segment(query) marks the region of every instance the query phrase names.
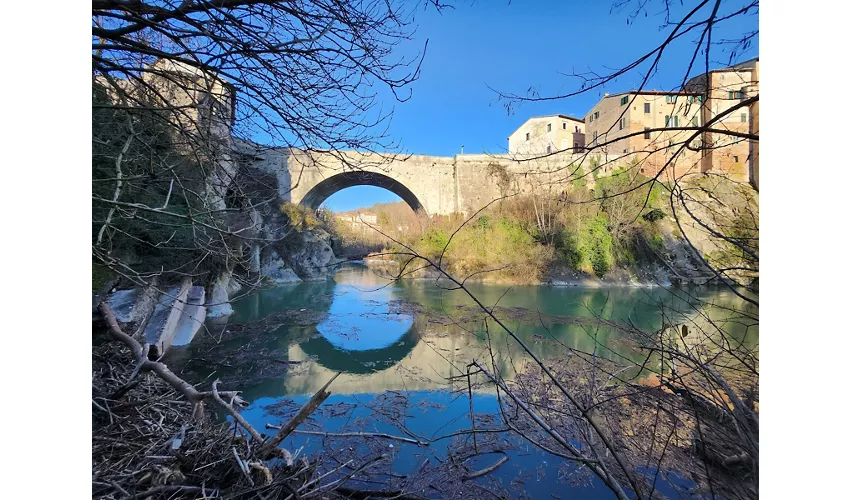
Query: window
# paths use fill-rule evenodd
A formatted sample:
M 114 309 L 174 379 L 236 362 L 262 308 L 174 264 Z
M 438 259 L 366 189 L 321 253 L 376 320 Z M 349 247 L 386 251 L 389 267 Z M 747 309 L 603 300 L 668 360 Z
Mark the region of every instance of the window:
M 620 120 L 619 125 L 619 129 L 621 130 L 625 128 L 625 124 L 626 122 L 625 117 L 622 117 Z
M 700 122 L 699 116 L 694 116 L 691 120 L 691 122 L 690 122 L 692 126 L 697 127 L 699 126 L 699 122 Z
M 592 113 L 589 117 L 589 122 L 592 122 L 594 119 L 594 117 Z
M 630 151 L 627 150 L 629 149 L 627 148 L 623 150 L 623 153 L 626 154 Z
M 644 112 L 645 114 L 649 114 L 651 111 L 651 107 L 650 103 L 644 103 Z
M 575 126 L 575 133 L 580 133 L 579 126 Z
M 598 131 L 594 131 L 593 134 L 593 141 L 595 142 L 597 139 L 598 135 Z
M 626 105 L 627 104 L 629 100 L 629 96 L 623 96 L 620 101 L 621 106 L 622 105 Z
M 526 133 L 526 141 L 530 140 L 530 133 Z
M 697 101 L 700 103 L 704 102 L 703 101 L 703 97 L 704 96 L 701 95 L 697 96 Z
M 598 119 L 599 117 L 599 111 L 596 111 L 594 114 L 594 119 Z
M 579 144 L 578 142 L 574 142 L 574 150 L 579 150 Z
M 547 146 L 547 151 L 546 149 L 547 154 L 550 154 L 551 152 L 551 146 Z
M 650 128 L 648 127 L 644 127 L 644 139 L 651 139 L 651 133 L 649 132 Z
M 673 125 L 674 127 L 678 127 L 679 125 L 679 118 L 676 114 L 674 117 L 673 115 Z
M 741 121 L 742 123 L 746 123 L 748 121 L 748 117 L 746 113 L 742 113 L 741 116 Z
M 665 115 L 665 127 L 668 127 L 670 124 L 670 115 Z
M 733 155 L 733 159 L 734 163 L 738 163 L 739 162 L 739 158 L 736 154 L 734 157 Z
M 730 100 L 735 99 L 743 99 L 745 94 L 741 91 L 729 91 L 728 93 L 728 97 Z
M 547 132 L 551 132 L 552 129 L 552 125 L 551 124 L 547 124 Z
M 671 95 L 666 95 L 665 98 L 665 102 L 668 103 L 674 103 L 675 101 L 675 97 Z
M 563 122 L 563 129 L 566 130 L 567 126 L 566 122 Z

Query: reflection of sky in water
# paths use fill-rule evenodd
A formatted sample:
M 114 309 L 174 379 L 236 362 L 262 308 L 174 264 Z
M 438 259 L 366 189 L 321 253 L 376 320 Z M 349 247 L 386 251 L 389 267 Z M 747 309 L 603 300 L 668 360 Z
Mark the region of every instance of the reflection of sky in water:
M 348 283 L 338 283 L 334 289 L 334 295 L 327 319 L 316 326 L 317 331 L 337 349 L 361 351 L 385 348 L 399 341 L 410 329 L 413 324 L 413 318 L 407 315 L 393 314 L 389 313 L 389 303 L 393 298 L 392 288 L 387 287 L 379 290 L 358 288 Z
M 285 310 L 325 312 L 328 318 L 318 324 L 287 323 L 267 333 L 233 339 L 232 344 L 248 343 L 251 349 L 267 349 L 292 363 L 285 375 L 264 378 L 259 373 L 256 383 L 246 382 L 239 387 L 253 404 L 241 414 L 261 430 L 266 423 L 280 424 L 294 412 L 337 371 L 344 372 L 329 389 L 333 393 L 312 417 L 317 427 L 329 432 L 381 432 L 402 436 L 407 430 L 373 412 L 371 405 L 397 408 L 406 427 L 417 434 L 431 438 L 470 428 L 469 397 L 458 397 L 448 379 L 463 372 L 463 367 L 471 358 L 489 357 L 482 325 L 478 321 L 453 326 L 446 315 L 458 318 L 476 306 L 463 292 L 442 290 L 428 280 L 411 280 L 390 284 L 363 265 L 348 264 L 333 275 L 333 281 L 307 282 L 264 290 L 235 302 L 234 323 L 248 323 Z M 730 317 L 727 308 L 740 309 L 740 303 L 728 290 L 707 288 L 680 290 L 618 288 L 606 289 L 582 289 L 577 287 L 513 286 L 473 283 L 468 286 L 487 307 L 499 302 L 497 314 L 540 358 L 558 360 L 568 348 L 597 354 L 620 363 L 632 358 L 636 371 L 645 358 L 643 351 L 633 351 L 611 327 L 596 324 L 594 315 L 623 324 L 630 322 L 647 331 L 657 331 L 662 322 L 659 306 L 663 302 L 666 312 L 704 324 L 707 320 L 697 314 L 698 298 L 718 305 L 701 311 L 724 324 L 732 339 L 746 339 L 746 346 L 758 348 L 758 326 Z M 509 462 L 489 474 L 485 480 L 498 480 L 533 498 L 565 497 L 595 500 L 614 496 L 594 477 L 587 483 L 575 484 L 575 465 L 556 459 L 513 435 L 504 435 Z M 423 448 L 392 441 L 374 441 L 392 460 L 392 472 L 405 475 L 420 468 L 425 460 L 441 459 L 457 442 L 446 438 Z M 498 369 L 510 379 L 515 365 L 525 359 L 503 331 L 492 327 L 491 332 Z M 475 414 L 499 421 L 498 400 L 491 390 L 476 390 L 472 397 Z M 304 453 L 319 452 L 330 444 L 324 437 L 293 433 L 283 444 L 290 449 L 304 448 Z M 414 329 L 414 317 L 389 313 L 390 302 L 399 298 L 427 309 L 433 317 L 420 316 Z M 694 484 L 672 474 L 667 481 L 660 479 L 655 487 L 669 498 L 680 497 L 673 484 L 687 491 Z M 293 395 L 288 415 L 272 415 L 265 406 Z M 545 315 L 584 319 L 584 323 L 546 319 L 543 326 L 536 312 Z M 466 465 L 476 469 L 492 463 L 491 455 Z M 342 414 L 332 407 L 338 403 L 352 406 Z M 521 308 L 526 314 L 514 317 L 508 308 Z M 654 469 L 639 469 L 650 477 L 654 478 Z M 522 483 L 514 483 L 519 472 L 525 473 Z M 334 441 L 334 445 L 351 444 L 346 441 Z

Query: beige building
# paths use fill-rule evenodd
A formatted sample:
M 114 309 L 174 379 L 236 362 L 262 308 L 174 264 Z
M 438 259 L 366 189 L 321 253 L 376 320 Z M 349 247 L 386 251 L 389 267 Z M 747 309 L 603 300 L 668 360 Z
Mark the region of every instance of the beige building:
M 581 119 L 561 114 L 531 117 L 508 137 L 509 153 L 522 155 L 529 154 L 549 154 L 564 151 L 575 152 L 582 151 L 585 145 L 585 122 Z
M 649 91 L 632 91 L 614 95 L 607 95 L 591 109 L 585 117 L 587 148 L 593 147 L 607 155 L 620 155 L 624 160 L 638 163 L 644 175 L 654 175 L 667 164 L 669 175 L 677 177 L 700 171 L 700 155 L 686 146 L 699 147 L 700 138 L 693 139 L 694 132 L 677 128 L 699 126 L 703 97 L 696 93 Z M 679 151 L 675 163 L 671 162 L 672 155 Z
M 727 68 L 717 69 L 693 78 L 684 86 L 687 91 L 703 94 L 706 104 L 702 111 L 702 119 L 705 124 L 722 113 L 729 112 L 726 116 L 711 124 L 711 128 L 740 133 L 758 135 L 758 102 L 729 111 L 743 101 L 759 93 L 759 59 L 755 58 Z M 742 182 L 750 182 L 758 189 L 758 141 L 752 141 L 747 138 L 724 134 L 723 132 L 705 132 L 704 137 L 705 148 L 702 160 L 702 171 L 722 172 L 734 180 Z
M 353 231 L 363 234 L 377 226 L 378 226 L 378 218 L 376 214 L 365 212 L 358 212 L 347 212 L 334 214 L 337 220 L 347 226 Z

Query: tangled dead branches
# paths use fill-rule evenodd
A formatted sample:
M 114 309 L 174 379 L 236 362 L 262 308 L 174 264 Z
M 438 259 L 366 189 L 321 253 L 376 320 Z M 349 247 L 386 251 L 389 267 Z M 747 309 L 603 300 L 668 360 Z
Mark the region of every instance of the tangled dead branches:
M 330 394 L 326 390 L 332 379 L 291 419 L 272 438 L 260 433 L 244 420 L 233 405 L 244 405 L 236 391 L 218 391 L 218 381 L 213 382 L 211 391 L 201 392 L 181 379 L 160 362 L 147 360 L 147 350 L 121 331 L 107 306 L 101 305 L 113 338 L 121 342 L 106 342 L 93 347 L 92 404 L 92 495 L 99 498 L 262 498 L 312 498 L 324 495 L 343 484 L 352 474 L 323 485 L 321 480 L 339 471 L 338 467 L 317 475 L 319 462 L 296 456 L 277 446 Z M 202 411 L 204 400 L 214 400 L 232 416 L 237 425 L 223 424 Z
M 260 460 L 250 437 L 216 421 L 209 415 L 195 418 L 184 396 L 152 372 L 139 375 L 133 388 L 120 394 L 133 369 L 133 359 L 127 347 L 113 342 L 96 347 L 93 352 L 92 411 L 92 495 L 101 498 L 219 497 L 241 495 L 256 497 L 270 494 L 284 497 L 305 486 L 311 479 L 315 466 L 303 458 L 295 463 Z

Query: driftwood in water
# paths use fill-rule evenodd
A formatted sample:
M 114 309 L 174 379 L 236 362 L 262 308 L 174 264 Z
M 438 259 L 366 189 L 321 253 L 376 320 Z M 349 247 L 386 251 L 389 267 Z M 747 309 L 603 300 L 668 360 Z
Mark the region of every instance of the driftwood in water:
M 212 398 L 233 417 L 234 421 L 246 429 L 257 442 L 263 442 L 262 435 L 242 417 L 233 405 L 245 406 L 246 402 L 239 396 L 239 391 L 217 391 L 218 379 L 212 385 L 212 391 L 201 392 L 169 370 L 165 364 L 147 359 L 148 352 L 147 345 L 143 347 L 137 340 L 123 332 L 108 304 L 102 302 L 98 308 L 105 319 L 113 337 L 123 343 L 130 349 L 137 365 L 134 375 L 141 371 L 152 371 L 183 395 L 189 401 L 194 405 L 193 415 L 198 416 L 203 414 L 203 400 Z M 281 441 L 294 431 L 331 393 L 325 389 L 340 375 L 338 373 L 326 383 L 290 421 L 283 425 L 277 434 L 271 439 L 265 442 L 260 449 L 258 455 L 263 458 L 281 457 L 291 464 L 291 457 L 287 451 L 277 448 Z M 129 381 L 119 393 L 133 382 Z M 230 403 L 223 401 L 225 397 L 231 399 Z
M 332 382 L 339 376 L 341 372 L 337 372 L 319 391 L 318 390 L 296 415 L 285 424 L 281 426 L 276 435 L 267 441 L 260 450 L 260 454 L 269 454 L 306 419 L 315 411 L 317 407 L 329 397 L 330 393 L 327 389 Z
M 342 438 L 362 437 L 365 438 L 379 438 L 398 441 L 417 445 L 418 446 L 429 446 L 430 443 L 409 438 L 382 433 L 354 432 L 344 432 L 340 433 L 313 431 L 295 430 L 291 432 L 297 434 L 321 436 L 325 437 Z M 278 430 L 284 427 L 266 423 L 265 428 L 272 429 Z
M 463 479 L 468 480 L 483 476 L 495 470 L 508 460 L 508 456 L 503 456 L 496 462 L 492 465 L 465 475 Z
M 213 393 L 199 391 L 190 384 L 175 374 L 163 363 L 147 359 L 148 349 L 121 329 L 108 303 L 102 302 L 98 307 L 106 322 L 111 336 L 129 348 L 137 364 L 134 376 L 141 371 L 151 371 L 183 395 L 188 401 L 194 405 L 196 416 L 202 414 L 203 409 L 202 404 L 205 399 L 214 397 Z M 229 397 L 239 401 L 238 391 L 222 391 L 218 393 L 224 397 Z M 127 392 L 123 388 L 116 392 L 123 393 Z M 130 380 L 127 385 L 134 381 Z

